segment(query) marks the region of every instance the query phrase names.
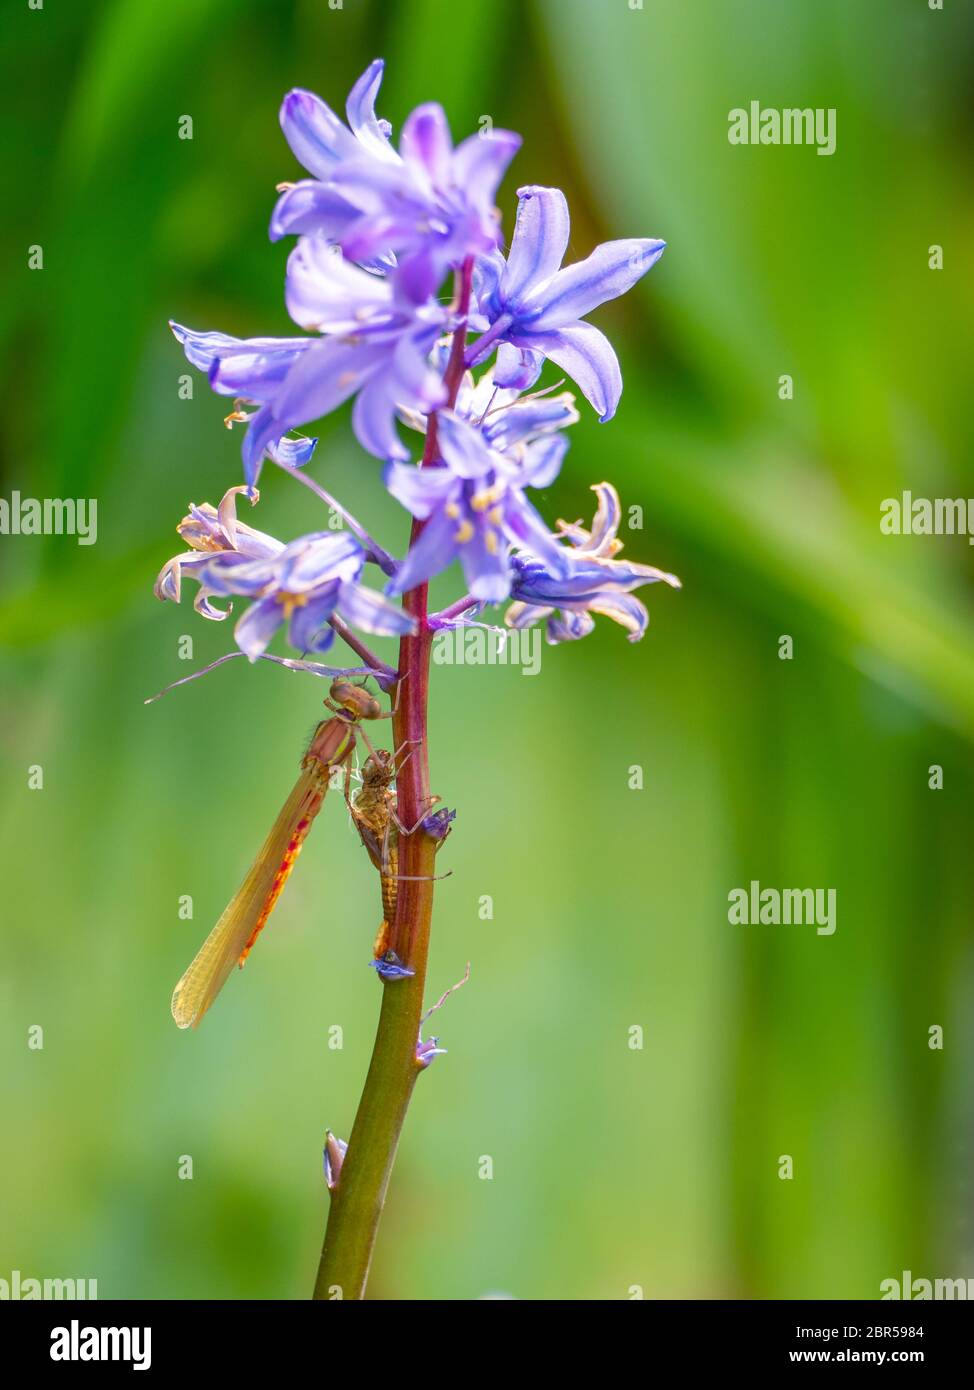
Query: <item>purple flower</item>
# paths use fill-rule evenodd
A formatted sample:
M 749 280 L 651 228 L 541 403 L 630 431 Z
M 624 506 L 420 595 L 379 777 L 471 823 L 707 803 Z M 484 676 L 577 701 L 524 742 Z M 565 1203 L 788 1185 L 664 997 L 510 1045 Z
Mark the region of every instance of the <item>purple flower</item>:
M 492 250 L 499 242 L 499 217 L 494 202 L 498 185 L 521 140 L 509 131 L 481 131 L 454 148 L 443 109 L 433 102 L 420 106 L 406 118 L 397 152 L 389 142 L 390 125 L 375 118 L 374 105 L 384 64 L 376 59 L 357 82 L 346 106 L 350 129 L 314 94 L 296 89 L 286 97 L 281 112 L 281 125 L 295 155 L 314 177 L 286 189 L 272 216 L 271 237 L 316 232 L 340 244 L 347 259 L 363 264 L 399 263 L 402 275 L 426 297 L 437 291 L 447 268 L 469 255 Z
M 358 583 L 368 554 L 354 535 L 323 532 L 305 536 L 286 545 L 235 520 L 235 494 L 246 490 L 237 487 L 226 494 L 218 510 L 210 506 L 194 507 L 177 529 L 193 549 L 167 563 L 156 580 L 157 597 L 180 601 L 182 574 L 190 575 L 201 586 L 194 606 L 205 617 L 223 621 L 231 610 L 214 606 L 211 599 L 240 596 L 254 600 L 237 622 L 234 637 L 240 649 L 253 661 L 263 654 L 278 629 L 286 622 L 290 644 L 301 651 L 324 652 L 335 638 L 327 620 L 337 614 L 349 625 L 375 634 L 396 636 L 413 631 L 413 620 L 382 596 Z
M 383 956 L 369 963 L 371 967 L 375 969 L 384 982 L 389 982 L 403 978 L 413 977 L 416 972 L 403 964 L 394 950 L 388 950 Z
M 626 292 L 656 263 L 666 246 L 661 240 L 629 239 L 603 243 L 583 261 L 561 268 L 569 237 L 569 213 L 564 195 L 557 189 L 532 186 L 520 189 L 516 226 L 507 260 L 497 252 L 478 261 L 476 291 L 478 307 L 492 327 L 468 350 L 468 365 L 482 360 L 494 343 L 501 342 L 494 378 L 497 385 L 526 388 L 536 380 L 544 358 L 549 358 L 573 378 L 604 422 L 615 413 L 622 390 L 621 370 L 614 351 L 602 332 L 582 320 L 595 307 Z
M 515 600 L 504 617 L 510 627 L 523 628 L 545 619 L 547 640 L 551 643 L 582 638 L 594 628 L 593 614 L 607 615 L 627 630 L 630 642 L 638 640 L 644 635 L 650 616 L 641 601 L 633 597 L 631 591 L 645 584 L 661 581 L 675 588 L 682 587 L 678 578 L 654 567 L 620 561 L 615 558 L 623 544 L 616 538 L 622 512 L 617 492 L 608 482 L 592 486 L 600 499 L 591 532 L 578 525 L 558 521 L 559 533 L 571 543 L 562 550 L 569 557 L 568 570 L 554 574 L 544 560 L 526 553 L 515 555 L 511 561 L 514 576 L 511 591 Z
M 344 229 L 360 215 L 355 207 L 327 185 L 329 178 L 342 161 L 369 158 L 397 161 L 398 156 L 389 142 L 391 125 L 375 116 L 374 104 L 385 65 L 377 59 L 365 71 L 353 87 L 346 105 L 347 127 L 316 94 L 300 89 L 292 90 L 285 98 L 280 111 L 280 124 L 295 157 L 315 178 L 284 186 L 270 223 L 270 237 L 275 241 L 286 235 L 322 232 L 336 241 Z
M 207 371 L 212 389 L 260 406 L 251 417 L 238 410 L 234 417 L 249 420 L 243 448 L 245 477 L 251 487 L 256 483 L 263 458 L 280 450 L 282 434 L 330 412 L 354 394 L 353 428 L 362 446 L 375 456 L 391 460 L 409 457 L 394 428 L 399 405 L 425 413 L 440 406 L 444 398 L 442 382 L 430 368 L 427 354 L 448 322 L 446 312 L 432 300 L 418 304 L 402 293 L 399 283 L 370 273 L 347 262 L 321 238 L 302 238 L 289 259 L 286 296 L 290 313 L 301 326 L 327 335 L 321 338 L 238 339 L 219 333 L 196 333 L 177 324 L 171 326 L 192 364 Z
M 511 544 L 521 546 L 542 557 L 556 571 L 566 566 L 565 552 L 550 535 L 545 524 L 523 493 L 524 486 L 545 487 L 557 477 L 568 442 L 562 436 L 548 434 L 522 445 L 516 456 L 508 456 L 491 447 L 480 431 L 451 412 L 441 411 L 438 417 L 438 441 L 445 467 L 419 467 L 390 463 L 384 475 L 388 490 L 415 516 L 426 523 L 387 588 L 388 594 L 402 593 L 446 568 L 454 559 L 459 557 L 470 593 L 481 602 L 500 602 L 510 594 L 511 574 L 508 557 Z
M 259 494 L 244 487 L 233 487 L 225 493 L 218 508 L 206 503 L 199 506 L 191 503 L 189 512 L 177 526 L 177 534 L 191 546 L 190 550 L 169 560 L 158 575 L 154 588 L 157 598 L 181 601 L 181 581 L 184 573 L 201 583 L 194 605 L 201 616 L 222 621 L 227 615 L 225 611 L 211 607 L 209 600 L 213 593 L 203 582 L 201 573 L 217 554 L 227 553 L 248 560 L 265 560 L 279 554 L 284 548 L 280 541 L 239 521 L 236 516 L 236 498 L 238 494 L 248 495 L 252 504 L 256 504 Z
M 441 844 L 449 834 L 452 828 L 452 823 L 456 817 L 456 811 L 443 807 L 428 814 L 422 821 L 422 830 L 431 838 Z
M 417 1066 L 423 1069 L 427 1068 L 438 1055 L 446 1055 L 448 1050 L 439 1046 L 439 1037 L 432 1037 L 425 1041 L 420 1037 L 417 1042 L 415 1056 Z
M 579 421 L 574 395 L 569 392 L 554 394 L 547 391 L 524 397 L 518 389 L 498 387 L 494 380 L 494 367 L 489 367 L 476 382 L 469 371 L 463 375 L 452 413 L 477 429 L 490 447 L 513 458 L 523 457 L 524 446 L 547 434 L 551 434 Z M 415 411 L 400 409 L 400 418 L 412 428 L 425 433 L 427 417 Z M 438 352 L 434 359 L 438 366 L 445 355 Z
M 234 557 L 217 555 L 199 576 L 211 595 L 243 596 L 254 600 L 236 624 L 234 635 L 238 646 L 253 661 L 263 653 L 280 627 L 287 623 L 289 643 L 297 650 L 320 653 L 330 648 L 335 635 L 327 620 L 336 615 L 352 627 L 378 635 L 399 636 L 414 630 L 413 621 L 399 608 L 358 582 L 367 555 L 358 540 L 349 534 L 319 532 L 296 539 L 270 559 L 233 563 Z

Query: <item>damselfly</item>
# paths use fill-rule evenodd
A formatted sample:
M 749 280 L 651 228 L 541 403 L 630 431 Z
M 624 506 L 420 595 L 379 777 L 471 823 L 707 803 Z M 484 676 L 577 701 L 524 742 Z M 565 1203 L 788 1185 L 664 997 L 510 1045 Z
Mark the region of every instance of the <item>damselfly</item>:
M 242 967 L 256 939 L 272 912 L 313 822 L 323 804 L 335 769 L 344 768 L 346 800 L 349 795 L 350 759 L 358 737 L 363 737 L 373 757 L 377 757 L 359 721 L 392 717 L 366 688 L 344 680 L 333 681 L 329 697 L 324 703 L 335 715 L 317 726 L 301 765 L 301 773 L 246 877 L 175 988 L 171 1002 L 172 1015 L 179 1028 L 197 1027 L 237 963 Z

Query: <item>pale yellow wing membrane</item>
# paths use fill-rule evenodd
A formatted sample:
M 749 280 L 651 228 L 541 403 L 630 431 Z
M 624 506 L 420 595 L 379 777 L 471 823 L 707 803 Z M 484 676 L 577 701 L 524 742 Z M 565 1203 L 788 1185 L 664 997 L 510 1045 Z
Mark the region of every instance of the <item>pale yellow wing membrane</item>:
M 243 882 L 174 989 L 171 1002 L 172 1017 L 180 1028 L 197 1026 L 238 962 L 242 965 L 253 942 L 269 917 L 328 789 L 329 768 L 310 758 Z

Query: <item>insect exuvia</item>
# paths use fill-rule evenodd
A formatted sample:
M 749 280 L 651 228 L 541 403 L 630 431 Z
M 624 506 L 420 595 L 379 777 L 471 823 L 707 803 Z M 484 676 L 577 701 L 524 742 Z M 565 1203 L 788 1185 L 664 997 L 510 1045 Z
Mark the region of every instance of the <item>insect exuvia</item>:
M 359 736 L 376 755 L 359 722 L 391 717 L 391 712 L 383 712 L 378 700 L 364 687 L 340 678 L 332 683 L 326 705 L 334 715 L 318 725 L 302 761 L 300 775 L 246 877 L 174 989 L 171 1002 L 172 1017 L 180 1028 L 197 1026 L 229 976 L 235 964 L 242 966 L 276 903 L 313 822 L 323 804 L 334 768 L 345 767 L 345 795 L 349 797 L 350 757 Z
M 392 925 L 395 921 L 399 881 L 399 835 L 409 836 L 423 826 L 439 846 L 449 832 L 453 813 L 438 813 L 435 824 L 429 825 L 431 808 L 441 799 L 437 796 L 431 797 L 427 811 L 412 827 L 404 826 L 398 815 L 397 800 L 392 784 L 410 754 L 396 766 L 402 747 L 393 753 L 383 749 L 373 750 L 362 768 L 362 784 L 353 799 L 346 798 L 357 830 L 370 859 L 380 876 L 383 917 L 374 942 L 373 955 L 377 961 L 387 953 Z

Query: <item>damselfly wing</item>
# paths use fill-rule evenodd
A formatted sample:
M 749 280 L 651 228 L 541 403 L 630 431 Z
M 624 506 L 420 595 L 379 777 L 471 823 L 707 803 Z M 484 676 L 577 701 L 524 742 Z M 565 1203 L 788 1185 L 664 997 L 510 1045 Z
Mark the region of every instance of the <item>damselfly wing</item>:
M 354 745 L 354 732 L 347 719 L 337 718 L 320 724 L 304 759 L 301 774 L 243 882 L 174 989 L 171 1002 L 172 1015 L 179 1028 L 197 1027 L 237 963 L 242 967 L 256 939 L 272 912 L 313 822 L 325 799 L 332 769 L 346 761 Z

